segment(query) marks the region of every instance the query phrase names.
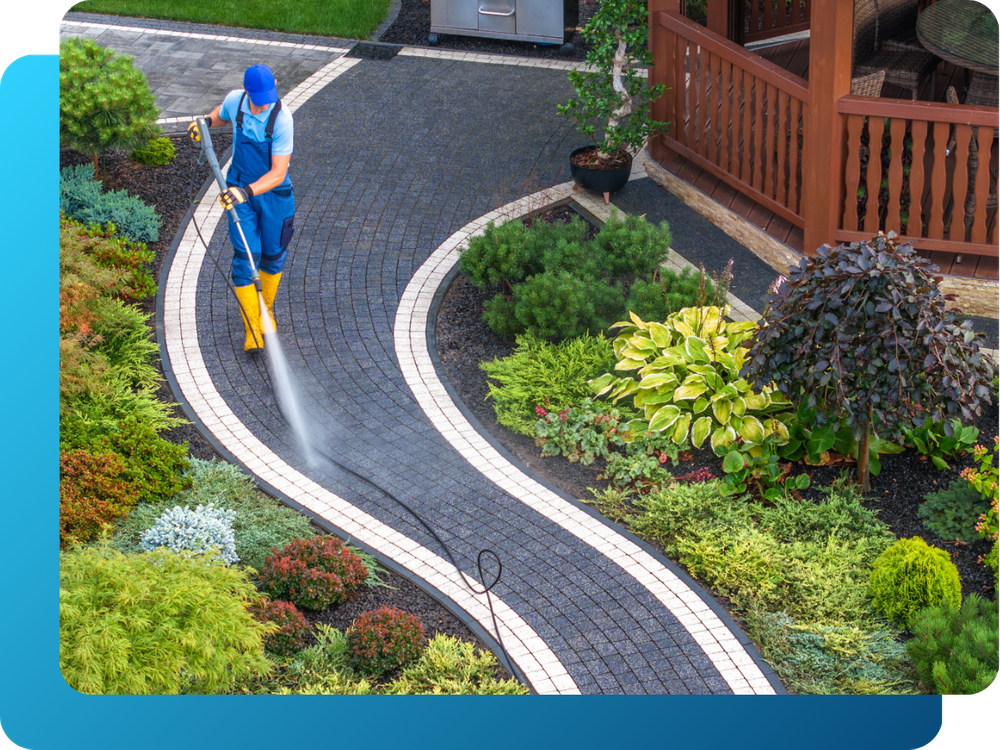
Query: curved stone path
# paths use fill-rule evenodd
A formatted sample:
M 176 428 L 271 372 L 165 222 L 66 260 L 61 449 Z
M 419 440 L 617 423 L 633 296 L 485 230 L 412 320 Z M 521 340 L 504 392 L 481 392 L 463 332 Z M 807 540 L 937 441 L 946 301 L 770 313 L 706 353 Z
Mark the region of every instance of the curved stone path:
M 496 616 L 502 641 L 517 670 L 537 693 L 775 693 L 781 686 L 729 618 L 676 567 L 593 512 L 531 478 L 481 434 L 447 392 L 428 341 L 431 310 L 465 240 L 493 218 L 507 218 L 574 196 L 561 169 L 579 138 L 554 107 L 570 95 L 564 64 L 510 64 L 509 60 L 405 49 L 389 61 L 339 56 L 282 97 L 297 119 L 293 173 L 297 202 L 297 232 L 276 308 L 281 343 L 297 376 L 319 459 L 311 465 L 281 419 L 262 359 L 242 353 L 242 324 L 228 284 L 230 248 L 215 185 L 210 185 L 177 244 L 162 293 L 162 339 L 177 396 L 214 442 L 277 493 L 432 586 L 489 635 Z M 370 478 L 419 513 L 452 550 L 463 573 L 457 572 L 433 537 L 386 494 L 334 467 L 325 455 Z M 503 562 L 503 576 L 489 599 L 475 593 L 477 552 L 493 549 Z

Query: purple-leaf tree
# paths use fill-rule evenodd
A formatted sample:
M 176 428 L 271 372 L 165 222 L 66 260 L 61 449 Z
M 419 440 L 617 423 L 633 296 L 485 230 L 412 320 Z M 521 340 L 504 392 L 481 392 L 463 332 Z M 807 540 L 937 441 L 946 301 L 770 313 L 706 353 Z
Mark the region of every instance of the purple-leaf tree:
M 991 385 L 995 364 L 981 349 L 983 335 L 974 332 L 958 310 L 945 309 L 947 297 L 938 287 L 937 267 L 917 255 L 910 244 L 897 244 L 894 233 L 880 234 L 869 242 L 820 248 L 816 256 L 803 259 L 786 281 L 773 292 L 760 329 L 749 343 L 751 352 L 741 373 L 756 389 L 773 382 L 784 395 L 796 404 L 805 398 L 821 423 L 831 423 L 834 430 L 850 427 L 858 443 L 859 477 L 865 491 L 869 491 L 869 443 L 872 433 L 883 439 L 899 439 L 902 427 L 921 424 L 928 416 L 935 422 L 955 417 L 970 423 L 981 413 L 981 404 L 993 402 Z M 951 422 L 945 422 L 945 432 L 951 430 Z

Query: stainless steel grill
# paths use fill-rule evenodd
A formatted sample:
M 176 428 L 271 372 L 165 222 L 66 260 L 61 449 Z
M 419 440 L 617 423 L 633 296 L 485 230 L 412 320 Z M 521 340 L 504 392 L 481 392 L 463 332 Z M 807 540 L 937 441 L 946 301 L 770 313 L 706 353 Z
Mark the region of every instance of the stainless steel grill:
M 564 6 L 565 0 L 431 0 L 431 33 L 429 41 L 432 45 L 437 43 L 437 34 L 449 34 L 525 41 L 546 44 L 563 44 L 566 33 Z

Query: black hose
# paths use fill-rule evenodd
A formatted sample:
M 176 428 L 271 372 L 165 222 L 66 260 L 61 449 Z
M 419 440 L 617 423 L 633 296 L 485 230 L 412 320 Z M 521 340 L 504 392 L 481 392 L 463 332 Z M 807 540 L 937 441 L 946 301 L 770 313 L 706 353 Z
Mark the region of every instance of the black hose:
M 457 571 L 461 580 L 474 595 L 485 595 L 490 612 L 495 635 L 507 669 L 512 676 L 516 674 L 513 663 L 503 643 L 491 597 L 490 592 L 500 580 L 503 570 L 502 562 L 497 554 L 491 549 L 481 549 L 477 555 L 477 568 L 482 590 L 477 590 L 465 577 L 452 552 L 428 522 L 416 511 L 393 494 L 365 476 L 345 466 L 328 454 L 313 445 L 312 448 L 317 454 L 342 471 L 360 480 L 396 503 L 420 523 L 440 546 L 449 561 Z M 248 320 L 247 314 L 235 292 L 235 288 L 215 257 L 209 251 L 209 245 L 203 236 L 193 213 L 190 218 L 199 239 L 205 248 L 208 256 L 227 286 L 232 291 L 243 316 Z M 487 585 L 482 559 L 487 555 L 491 556 L 496 562 L 497 570 L 492 582 Z M 193 168 L 189 188 L 190 202 L 193 207 L 197 202 L 194 190 L 195 179 L 197 170 Z M 258 363 L 259 369 L 274 393 L 274 388 L 267 368 L 260 368 Z M 275 399 L 285 425 L 290 426 L 279 401 Z M 204 150 L 199 157 L 197 164 L 203 164 Z

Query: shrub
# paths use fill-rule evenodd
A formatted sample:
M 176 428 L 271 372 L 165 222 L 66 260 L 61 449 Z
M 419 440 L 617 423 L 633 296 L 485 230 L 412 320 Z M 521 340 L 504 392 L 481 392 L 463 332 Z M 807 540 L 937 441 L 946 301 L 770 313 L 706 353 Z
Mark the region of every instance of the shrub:
M 103 48 L 92 40 L 84 37 L 71 37 L 60 44 L 60 142 L 91 157 L 96 171 L 99 157 L 107 150 L 131 150 L 145 146 L 161 132 L 156 123 L 158 113 L 154 97 L 142 72 L 132 66 L 132 57 L 115 55 L 113 50 Z
M 973 426 L 963 426 L 959 418 L 935 422 L 929 417 L 920 427 L 908 428 L 904 425 L 901 430 L 906 442 L 914 446 L 921 454 L 929 457 L 934 466 L 940 470 L 945 470 L 951 468 L 943 458 L 962 454 L 974 445 L 979 433 L 978 429 Z
M 515 315 L 526 331 L 536 338 L 557 341 L 582 335 L 587 332 L 595 334 L 604 330 L 625 304 L 620 287 L 612 286 L 600 279 L 578 276 L 566 271 L 547 271 L 531 277 L 514 289 L 513 300 Z
M 622 425 L 621 413 L 616 409 L 608 409 L 601 405 L 596 405 L 588 397 L 578 406 L 571 406 L 558 413 L 548 412 L 538 406 L 539 417 L 535 427 L 535 445 L 541 447 L 541 456 L 563 455 L 571 462 L 589 465 L 599 456 L 607 459 L 611 457 L 611 446 L 625 444 L 618 430 Z
M 615 361 L 610 341 L 599 335 L 594 337 L 586 335 L 555 344 L 526 335 L 518 337 L 514 352 L 509 356 L 480 364 L 480 368 L 495 382 L 489 382 L 489 396 L 493 401 L 498 423 L 522 434 L 533 435 L 538 415 L 535 408 L 541 406 L 548 411 L 560 411 L 570 406 L 579 404 L 591 395 L 587 381 L 611 367 Z
M 242 566 L 261 571 L 265 559 L 272 549 L 281 549 L 294 539 L 310 537 L 315 533 L 308 518 L 260 492 L 249 477 L 235 465 L 219 461 L 207 461 L 191 458 L 186 478 L 191 484 L 190 488 L 174 498 L 174 503 L 187 508 L 209 504 L 231 511 L 236 553 Z M 112 544 L 121 552 L 132 553 L 140 551 L 140 534 L 154 525 L 156 517 L 162 512 L 162 504 L 142 503 L 134 508 L 127 518 L 119 519 Z
M 889 527 L 877 517 L 877 512 L 864 507 L 857 489 L 842 478 L 828 488 L 824 488 L 825 497 L 817 502 L 787 498 L 778 499 L 771 505 L 762 505 L 757 512 L 759 524 L 771 534 L 785 543 L 799 542 L 825 543 L 830 537 L 849 542 L 854 542 L 864 539 L 882 540 L 886 544 L 896 540 Z
M 629 444 L 630 452 L 626 455 L 612 453 L 607 459 L 607 464 L 602 476 L 611 481 L 616 488 L 633 488 L 641 493 L 651 491 L 673 480 L 672 474 L 663 466 L 668 457 L 666 453 L 650 454 L 631 450 L 636 444 Z
M 92 444 L 97 450 L 111 450 L 124 459 L 124 477 L 136 488 L 140 501 L 167 500 L 191 485 L 191 480 L 183 474 L 189 465 L 187 456 L 188 443 L 174 444 L 160 437 L 152 427 L 133 416 L 124 420 Z
M 527 695 L 527 688 L 515 679 L 499 680 L 496 673 L 497 663 L 496 657 L 488 651 L 477 649 L 471 644 L 443 634 L 437 634 L 430 641 L 417 661 L 404 668 L 397 678 L 383 689 L 385 694 L 502 695 Z
M 970 544 L 977 538 L 976 525 L 981 515 L 989 509 L 989 502 L 983 499 L 979 493 L 965 481 L 954 481 L 947 489 L 925 495 L 916 515 L 923 520 L 923 526 L 932 531 L 945 540 L 957 540 Z
M 250 606 L 250 611 L 258 621 L 272 623 L 277 626 L 277 630 L 264 637 L 264 647 L 268 652 L 281 656 L 288 656 L 302 650 L 305 646 L 310 627 L 304 616 L 292 603 L 283 601 L 270 601 L 265 599 Z
M 174 159 L 176 155 L 176 150 L 172 140 L 165 137 L 159 137 L 151 140 L 147 146 L 133 150 L 130 158 L 134 161 L 149 166 L 164 166 L 170 164 Z
M 957 606 L 961 603 L 961 585 L 957 569 L 946 552 L 929 546 L 919 536 L 911 539 L 901 539 L 884 551 L 873 564 L 869 582 L 869 588 L 873 606 L 890 620 L 909 625 L 919 610 L 944 603 L 950 603 Z
M 658 279 L 637 279 L 631 287 L 626 310 L 647 321 L 664 321 L 672 314 L 689 307 L 702 306 L 705 299 L 716 300 L 724 304 L 725 300 L 717 300 L 718 294 L 714 283 L 708 278 L 703 270 L 695 276 L 687 266 L 679 275 L 668 269 L 660 269 Z
M 60 171 L 60 208 L 68 217 L 85 225 L 93 223 L 102 227 L 108 235 L 120 234 L 125 239 L 134 242 L 153 242 L 157 240 L 161 221 L 154 208 L 138 198 L 130 196 L 125 190 L 102 192 L 99 182 L 92 180 L 93 188 L 87 185 L 88 170 L 86 166 L 70 166 Z M 63 174 L 67 183 L 64 188 Z
M 851 428 L 859 446 L 859 472 L 865 491 L 869 491 L 868 448 L 873 431 L 885 439 L 898 439 L 903 426 L 958 417 L 970 424 L 981 412 L 980 403 L 991 403 L 992 362 L 980 349 L 984 335 L 973 332 L 970 321 L 961 322 L 961 312 L 945 309 L 945 299 L 933 274 L 936 268 L 915 253 L 911 245 L 897 245 L 893 232 L 864 243 L 819 248 L 817 255 L 805 258 L 774 294 L 740 373 L 758 388 L 774 382 L 786 398 L 798 400 L 802 394 L 820 421 L 830 419 L 835 432 L 842 424 Z
M 985 601 L 976 594 L 970 594 L 959 607 L 947 602 L 922 610 L 916 615 L 912 626 L 913 638 L 907 642 L 907 651 L 921 681 L 927 689 L 940 694 L 975 694 L 989 686 L 996 677 L 1000 666 L 998 658 L 998 611 L 996 602 Z
M 103 545 L 63 553 L 60 557 L 60 664 L 64 678 L 75 689 L 86 694 L 150 694 L 217 693 L 228 689 L 236 680 L 267 672 L 270 666 L 263 654 L 262 638 L 274 627 L 256 622 L 246 608 L 258 594 L 241 570 L 208 563 L 205 559 L 180 557 L 164 549 L 140 555 L 123 555 Z
M 770 612 L 757 605 L 750 605 L 742 618 L 747 632 L 759 646 L 763 656 L 774 668 L 790 692 L 813 695 L 836 694 L 869 695 L 894 694 L 917 692 L 906 672 L 905 647 L 895 638 L 895 633 L 886 629 L 868 630 L 851 625 L 833 626 L 820 624 L 810 625 L 799 623 L 784 612 Z
M 425 644 L 424 627 L 416 616 L 397 609 L 384 606 L 377 610 L 366 612 L 359 616 L 345 634 L 352 665 L 361 672 L 378 675 L 406 666 L 418 658 Z
M 155 254 L 142 243 L 130 242 L 125 238 L 109 234 L 97 226 L 86 227 L 64 215 L 60 220 L 60 255 L 61 287 L 70 287 L 80 283 L 98 288 L 108 294 L 125 299 L 140 300 L 156 294 L 156 283 L 147 265 L 153 261 Z
M 741 342 L 751 336 L 756 323 L 726 323 L 727 308 L 685 308 L 663 322 L 646 322 L 632 314 L 630 323 L 614 324 L 619 333 L 613 344 L 618 361 L 615 371 L 636 371 L 638 378 L 608 373 L 590 382 L 595 394 L 616 403 L 631 396 L 636 407 L 644 410 L 644 424 L 630 426 L 631 433 L 662 432 L 680 446 L 690 443 L 699 449 L 707 437 L 716 452 L 741 438 L 743 450 L 759 456 L 764 439 L 770 436 L 778 444 L 788 439 L 788 430 L 785 424 L 791 404 L 777 391 L 765 384 L 758 393 L 739 375 L 746 354 Z
M 96 537 L 105 526 L 113 524 L 117 518 L 125 514 L 138 501 L 138 490 L 123 478 L 125 467 L 120 457 L 112 453 L 102 454 L 92 454 L 82 449 L 60 453 L 60 546 L 65 548 L 70 541 L 87 541 Z
M 540 259 L 531 256 L 530 248 L 527 244 L 528 228 L 519 221 L 510 221 L 499 224 L 490 221 L 483 233 L 469 238 L 468 247 L 460 254 L 460 268 L 478 288 L 484 289 L 503 283 L 510 289 L 529 275 L 541 270 Z
M 274 599 L 289 600 L 301 608 L 312 610 L 321 610 L 340 602 L 366 580 L 368 573 L 363 561 L 338 540 L 331 536 L 320 536 L 310 539 L 294 539 L 279 552 L 274 551 L 266 557 L 260 577 L 260 585 Z
M 517 317 L 515 304 L 512 298 L 501 293 L 499 293 L 483 304 L 483 319 L 492 331 L 502 338 L 512 340 L 526 331 L 525 327 Z
M 193 510 L 177 506 L 162 513 L 152 527 L 141 534 L 141 546 L 146 552 L 163 546 L 177 554 L 187 557 L 197 556 L 231 565 L 238 561 L 232 527 L 232 512 L 218 509 L 211 505 L 204 507 L 200 505 Z
M 607 272 L 611 277 L 630 276 L 643 277 L 656 271 L 666 259 L 669 253 L 671 234 L 667 223 L 663 222 L 658 226 L 650 224 L 643 216 L 627 215 L 622 219 L 616 210 L 612 209 L 611 215 L 593 241 L 594 249 L 606 258 Z

